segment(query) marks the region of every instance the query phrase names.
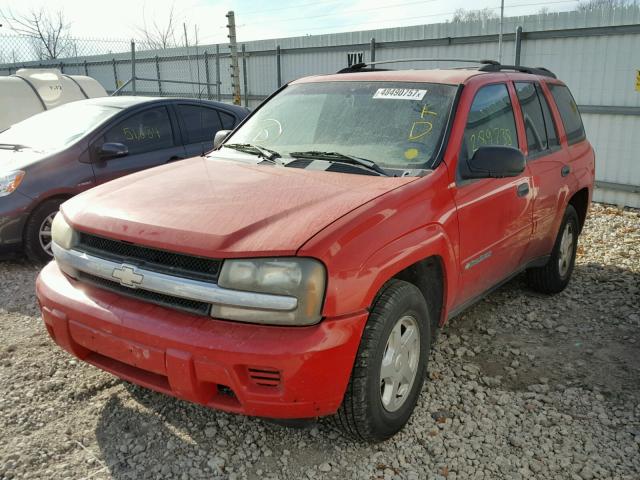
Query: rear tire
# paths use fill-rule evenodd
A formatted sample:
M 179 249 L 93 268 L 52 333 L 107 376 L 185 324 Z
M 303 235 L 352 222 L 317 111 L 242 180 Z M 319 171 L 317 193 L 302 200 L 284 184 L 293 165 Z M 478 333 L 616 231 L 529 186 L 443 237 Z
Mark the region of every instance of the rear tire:
M 542 267 L 532 268 L 527 270 L 527 279 L 528 283 L 533 289 L 543 293 L 553 294 L 558 293 L 565 289 L 570 280 L 574 266 L 579 232 L 579 219 L 576 211 L 572 205 L 568 205 L 549 260 L 546 265 Z
M 420 290 L 410 282 L 393 279 L 386 285 L 375 301 L 363 333 L 348 386 L 341 406 L 334 418 L 336 424 L 348 435 L 364 441 L 375 442 L 387 439 L 404 427 L 413 412 L 425 378 L 431 340 L 430 328 L 431 322 L 426 302 Z
M 34 209 L 29 218 L 25 227 L 24 239 L 23 240 L 25 253 L 30 260 L 37 264 L 41 264 L 46 263 L 53 259 L 51 251 L 51 222 L 58 211 L 63 200 L 59 199 L 52 199 L 44 202 Z

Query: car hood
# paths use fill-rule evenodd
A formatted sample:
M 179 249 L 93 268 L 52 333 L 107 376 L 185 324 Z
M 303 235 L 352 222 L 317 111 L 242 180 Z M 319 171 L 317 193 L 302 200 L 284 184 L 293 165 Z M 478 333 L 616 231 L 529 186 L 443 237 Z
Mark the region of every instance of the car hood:
M 90 190 L 65 203 L 62 208 L 65 217 L 76 229 L 98 235 L 178 252 L 221 258 L 225 257 L 293 255 L 310 237 L 340 217 L 361 205 L 387 192 L 413 181 L 415 177 L 395 178 L 308 170 L 242 163 L 216 158 L 198 157 L 130 175 Z
M 28 148 L 17 150 L 0 149 L 0 173 L 10 171 L 23 169 L 34 163 L 39 161 L 49 155 L 49 153 Z

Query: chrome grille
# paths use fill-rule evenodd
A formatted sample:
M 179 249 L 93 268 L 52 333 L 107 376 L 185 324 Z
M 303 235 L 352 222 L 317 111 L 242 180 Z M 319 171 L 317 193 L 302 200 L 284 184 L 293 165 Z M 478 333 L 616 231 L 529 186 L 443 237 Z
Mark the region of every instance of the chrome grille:
M 189 312 L 201 315 L 208 315 L 210 310 L 210 305 L 206 303 L 188 299 L 158 293 L 140 289 L 133 289 L 123 286 L 116 282 L 108 280 L 82 272 L 80 272 L 78 279 L 85 283 L 133 298 L 145 301 L 159 305 Z
M 80 233 L 77 249 L 96 256 L 118 262 L 127 263 L 135 265 L 159 272 L 182 277 L 216 282 L 222 265 L 221 260 L 188 255 L 147 247 L 122 241 L 114 240 L 86 233 Z

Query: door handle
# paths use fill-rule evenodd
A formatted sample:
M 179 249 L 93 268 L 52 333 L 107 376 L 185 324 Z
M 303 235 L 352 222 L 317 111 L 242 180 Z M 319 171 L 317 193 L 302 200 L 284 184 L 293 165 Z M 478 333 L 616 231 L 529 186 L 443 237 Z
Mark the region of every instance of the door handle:
M 570 173 L 571 169 L 569 165 L 564 165 L 561 170 L 561 175 L 562 177 L 566 177 Z
M 517 186 L 517 193 L 518 197 L 526 197 L 529 192 L 529 184 L 527 183 L 522 183 Z

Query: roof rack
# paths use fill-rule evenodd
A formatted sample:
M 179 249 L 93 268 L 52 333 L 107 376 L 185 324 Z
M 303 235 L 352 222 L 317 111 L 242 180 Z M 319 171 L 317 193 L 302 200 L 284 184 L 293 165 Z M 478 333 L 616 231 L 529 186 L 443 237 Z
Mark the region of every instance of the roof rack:
M 397 59 L 371 62 L 367 63 L 363 62 L 341 69 L 336 73 L 348 73 L 368 71 L 372 71 L 374 68 L 368 68 L 376 65 L 383 64 L 414 62 L 422 61 L 429 62 L 451 62 L 480 64 L 477 71 L 490 72 L 499 72 L 505 70 L 510 70 L 554 78 L 558 78 L 555 74 L 546 68 L 542 67 L 531 67 L 512 65 L 504 65 L 494 60 L 485 59 L 481 60 L 446 58 L 407 58 L 405 59 Z
M 496 62 L 495 64 L 487 64 L 482 66 L 477 70 L 487 72 L 498 72 L 504 70 L 511 70 L 519 72 L 526 73 L 554 78 L 558 78 L 555 74 L 548 69 L 543 67 L 531 67 L 511 65 L 504 65 Z
M 361 62 L 342 69 L 336 73 L 349 73 L 370 70 L 365 67 L 375 66 L 374 65 L 395 63 L 416 62 L 420 61 L 431 62 L 450 62 L 469 63 L 485 65 L 499 65 L 499 63 L 493 60 L 481 60 L 463 59 L 441 58 L 407 58 L 405 59 L 399 59 L 369 62 L 370 63 Z

